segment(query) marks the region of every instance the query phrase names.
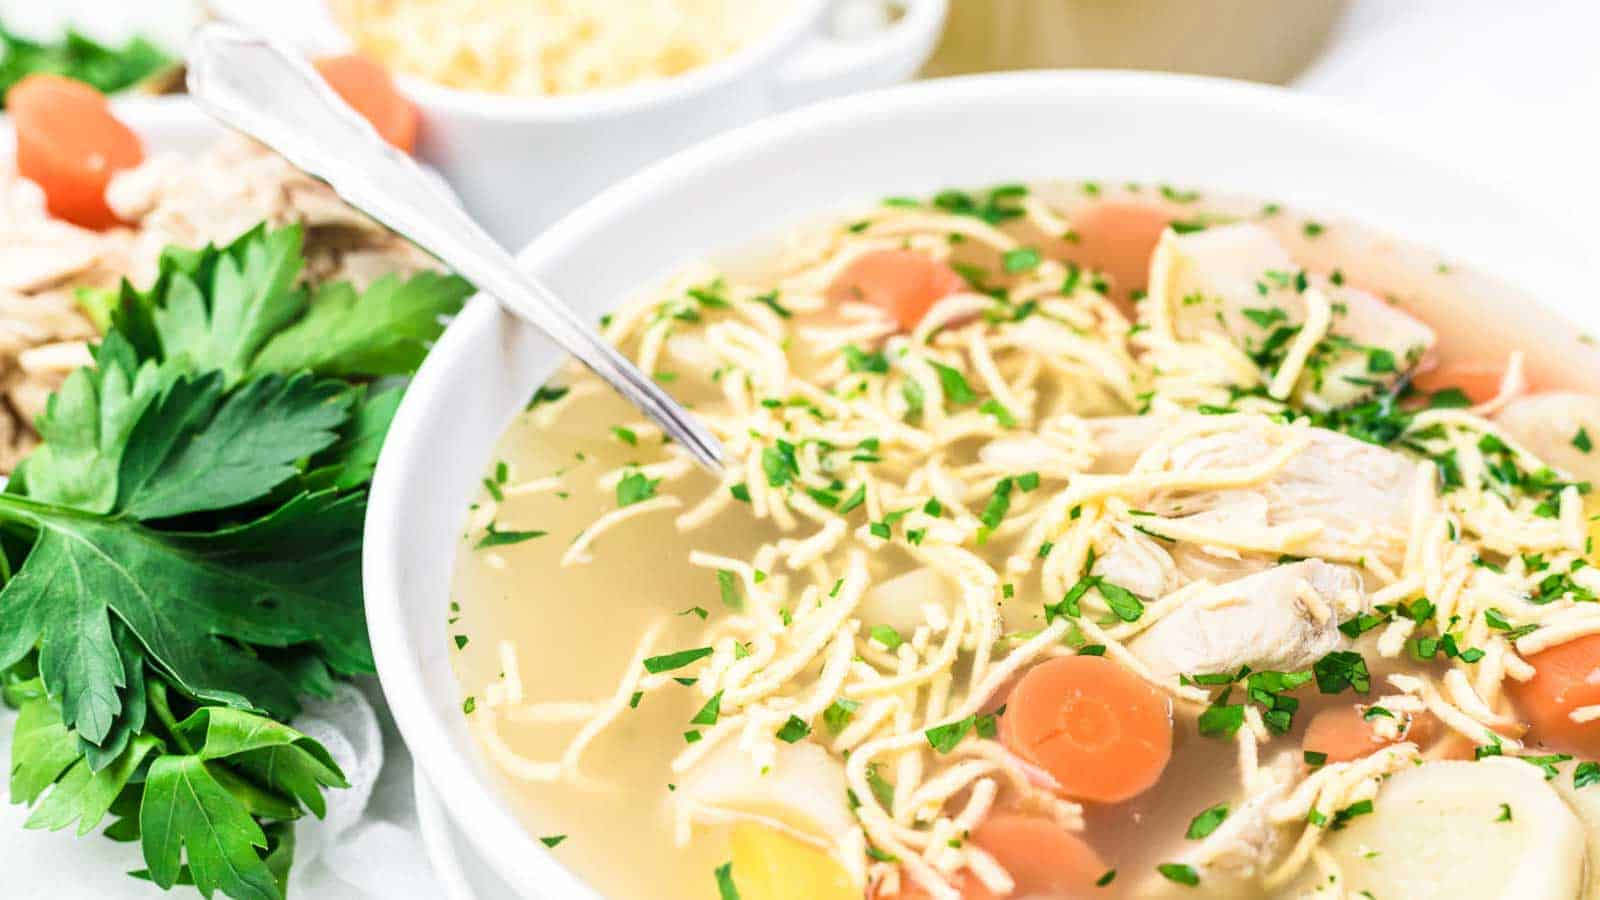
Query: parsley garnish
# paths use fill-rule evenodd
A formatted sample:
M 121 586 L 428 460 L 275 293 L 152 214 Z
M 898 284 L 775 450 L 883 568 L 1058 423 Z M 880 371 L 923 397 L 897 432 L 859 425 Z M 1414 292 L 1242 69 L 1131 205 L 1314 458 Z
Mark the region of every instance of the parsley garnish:
M 804 720 L 791 714 L 775 736 L 786 743 L 795 743 L 809 735 L 811 731 L 810 725 Z
M 475 549 L 481 549 L 512 545 L 543 536 L 548 532 L 538 530 L 520 531 L 515 530 L 503 531 L 497 529 L 494 523 L 490 522 L 483 537 L 475 545 Z
M 1218 828 L 1229 814 L 1229 806 L 1225 803 L 1220 803 L 1203 811 L 1193 818 L 1185 834 L 1186 838 L 1192 840 L 1200 840 L 1208 836 Z
M 1164 877 L 1176 883 L 1192 887 L 1199 885 L 1200 879 L 1197 871 L 1191 865 L 1178 863 L 1164 863 L 1157 866 L 1158 872 Z
M 959 405 L 971 404 L 977 400 L 976 395 L 973 391 L 963 375 L 958 370 L 940 363 L 930 360 L 929 364 L 936 370 L 946 401 Z
M 638 471 L 627 473 L 616 485 L 616 498 L 618 507 L 626 507 L 652 498 L 661 479 L 650 479 Z
M 714 649 L 710 647 L 701 647 L 647 658 L 642 662 L 646 671 L 652 674 L 675 670 L 701 659 L 710 656 Z
M 99 825 L 113 796 L 121 809 L 161 825 L 160 841 L 147 829 L 143 846 L 150 881 L 168 889 L 183 875 L 203 893 L 279 898 L 281 891 L 267 860 L 287 835 L 288 820 L 326 809 L 322 791 L 345 782 L 324 747 L 287 725 L 304 694 L 331 692 L 332 677 L 373 671 L 361 610 L 360 546 L 366 487 L 400 394 L 367 386 L 371 378 L 409 374 L 472 289 L 461 279 L 435 274 L 381 278 L 363 291 L 344 283 L 303 284 L 302 230 L 254 228 L 227 246 L 165 250 L 150 288 L 86 292 L 84 301 L 109 319 L 92 364 L 69 375 L 37 422 L 43 440 L 0 499 L 14 570 L 0 593 L 0 679 L 24 722 L 12 746 L 12 800 L 51 810 L 48 815 L 85 833 Z

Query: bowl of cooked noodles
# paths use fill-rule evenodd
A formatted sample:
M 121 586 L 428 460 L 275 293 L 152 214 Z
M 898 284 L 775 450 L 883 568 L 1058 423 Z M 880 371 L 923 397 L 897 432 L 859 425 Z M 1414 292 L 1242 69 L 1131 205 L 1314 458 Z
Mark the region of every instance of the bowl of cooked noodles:
M 419 768 L 476 851 L 524 895 L 690 898 L 1582 897 L 1600 872 L 1600 585 L 1589 528 L 1600 461 L 1600 363 L 1573 291 L 1594 282 L 1586 258 L 1530 199 L 1492 187 L 1334 103 L 1241 84 L 1152 74 L 1032 73 L 927 83 L 820 105 L 719 137 L 602 193 L 527 248 L 520 258 L 699 416 L 725 445 L 726 467 L 710 474 L 531 330 L 478 297 L 450 328 L 409 390 L 379 464 L 368 521 L 365 568 L 369 626 L 385 691 Z

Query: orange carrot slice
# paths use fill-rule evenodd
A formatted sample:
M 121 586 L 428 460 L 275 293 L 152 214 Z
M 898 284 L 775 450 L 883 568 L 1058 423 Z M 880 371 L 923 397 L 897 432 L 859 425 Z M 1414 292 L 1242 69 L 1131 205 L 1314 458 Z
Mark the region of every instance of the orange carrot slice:
M 141 139 L 114 116 L 105 97 L 87 84 L 51 73 L 26 76 L 7 91 L 5 101 L 15 127 L 17 144 L 16 157 L 19 174 L 42 187 L 50 214 L 80 226 L 103 229 L 119 223 L 105 201 L 105 190 L 114 173 L 138 165 L 144 156 Z
M 939 300 L 966 287 L 966 281 L 947 265 L 912 250 L 896 249 L 868 252 L 852 262 L 835 280 L 828 290 L 828 297 L 836 302 L 851 301 L 865 302 L 883 309 L 906 331 L 914 328 L 931 306 Z
M 1010 875 L 1017 884 L 1012 896 L 1082 896 L 1110 868 L 1094 849 L 1077 835 L 1046 819 L 1035 816 L 1002 813 L 991 816 L 972 832 L 971 841 L 989 853 Z
M 415 106 L 400 93 L 388 71 L 376 62 L 357 54 L 321 58 L 315 62 L 316 69 L 340 97 L 367 120 L 387 142 L 409 154 L 414 150 L 419 116 Z
M 1066 796 L 1088 801 L 1119 802 L 1138 795 L 1156 783 L 1171 758 L 1173 729 L 1169 702 L 1156 688 L 1110 660 L 1096 656 L 1058 657 L 1033 667 L 1020 679 L 1010 695 L 1002 721 L 1002 740 L 1015 752 L 1052 774 Z
M 962 900 L 1000 900 L 997 896 L 988 890 L 983 883 L 968 871 L 961 871 L 953 880 L 953 885 L 958 891 Z M 921 886 L 910 880 L 902 871 L 900 892 L 894 896 L 893 900 L 930 900 L 930 896 Z
M 1323 709 L 1311 719 L 1302 742 L 1304 751 L 1325 754 L 1325 763 L 1346 762 L 1366 756 L 1383 747 L 1404 740 L 1426 747 L 1431 743 L 1437 731 L 1437 721 L 1431 714 L 1425 713 L 1413 717 L 1409 726 L 1399 738 L 1389 739 L 1378 736 L 1374 726 L 1376 722 L 1365 717 L 1365 711 L 1362 707 L 1352 705 Z
M 1529 737 L 1554 750 L 1590 756 L 1600 755 L 1600 721 L 1574 722 L 1569 715 L 1576 709 L 1600 703 L 1600 633 L 1578 638 L 1529 656 L 1527 660 L 1535 669 L 1535 676 L 1527 682 L 1506 681 L 1508 691 L 1519 710 L 1532 727 Z
M 1132 295 L 1147 288 L 1151 258 L 1163 232 L 1173 219 L 1170 211 L 1152 203 L 1121 201 L 1105 201 L 1075 212 L 1071 217 L 1072 239 L 1065 252 L 1069 259 L 1089 269 L 1102 272 L 1111 277 L 1114 299 L 1130 320 L 1136 318 Z
M 1474 405 L 1490 401 L 1498 395 L 1506 370 L 1505 364 L 1470 361 L 1452 361 L 1429 368 L 1419 369 L 1412 379 L 1412 386 L 1424 394 L 1429 395 L 1450 388 L 1460 389 Z

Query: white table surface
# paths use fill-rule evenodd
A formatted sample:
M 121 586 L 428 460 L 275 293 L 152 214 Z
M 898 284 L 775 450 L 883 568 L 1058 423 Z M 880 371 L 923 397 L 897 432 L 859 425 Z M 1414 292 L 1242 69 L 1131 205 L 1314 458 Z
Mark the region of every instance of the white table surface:
M 1600 115 L 1600 57 L 1593 50 L 1593 36 L 1600 31 L 1600 4 L 1590 0 L 1537 0 L 1533 3 L 1506 3 L 1501 0 L 1355 0 L 1321 59 L 1296 82 L 1299 89 L 1353 100 L 1383 115 L 1397 134 L 1443 144 L 1465 164 L 1526 187 L 1576 233 L 1593 235 L 1592 211 L 1600 208 Z M 443 896 L 422 851 L 411 784 L 411 761 L 384 711 L 376 683 L 365 682 L 341 704 L 324 704 L 304 726 L 327 739 L 357 786 L 348 792 L 332 792 L 328 821 L 302 823 L 299 836 L 300 860 L 290 894 L 304 900 L 433 898 Z M 98 838 L 24 831 L 21 807 L 0 805 L 0 871 L 5 873 L 4 895 L 19 900 L 52 900 L 64 896 L 92 898 L 149 898 L 161 896 L 156 889 L 123 874 L 140 866 L 136 848 Z M 99 24 L 89 30 L 109 36 L 135 27 L 177 41 L 198 5 L 197 0 L 53 0 L 0 0 L 0 19 L 18 25 L 48 22 L 53 15 Z M 9 757 L 10 714 L 0 713 L 0 759 Z M 1589 238 L 1599 252 L 1600 237 Z

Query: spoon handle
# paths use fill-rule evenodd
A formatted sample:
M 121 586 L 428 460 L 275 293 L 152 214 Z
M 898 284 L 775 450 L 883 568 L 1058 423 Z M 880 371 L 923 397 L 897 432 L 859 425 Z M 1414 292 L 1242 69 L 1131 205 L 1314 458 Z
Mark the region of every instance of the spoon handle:
M 279 49 L 262 36 L 231 25 L 211 23 L 198 28 L 187 47 L 188 90 L 202 109 L 213 117 L 274 149 L 297 167 L 329 184 L 344 200 L 399 233 L 497 299 L 501 306 L 535 327 L 592 370 L 660 426 L 711 472 L 722 468 L 722 447 L 697 419 L 580 319 L 549 289 L 517 266 L 515 260 L 407 155 L 387 143 L 333 92 L 304 59 Z

